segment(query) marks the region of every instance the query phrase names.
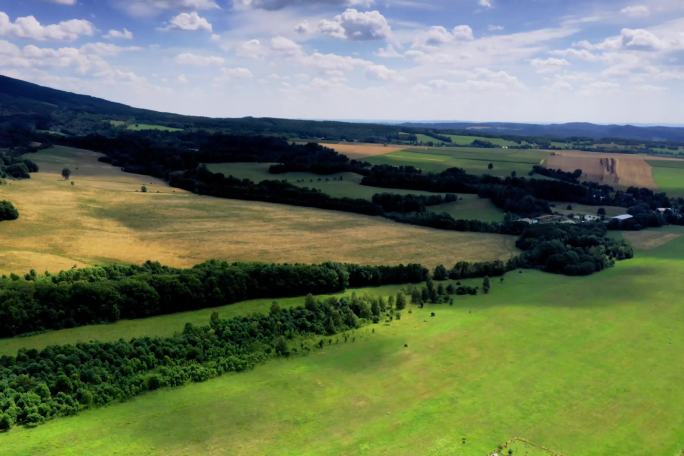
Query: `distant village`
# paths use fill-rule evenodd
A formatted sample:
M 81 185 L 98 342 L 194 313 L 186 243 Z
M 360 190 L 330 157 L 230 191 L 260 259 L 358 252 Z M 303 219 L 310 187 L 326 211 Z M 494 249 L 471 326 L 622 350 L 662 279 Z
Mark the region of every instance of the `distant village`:
M 609 217 L 605 215 L 595 215 L 583 213 L 573 213 L 563 214 L 557 213 L 544 215 L 532 218 L 519 218 L 517 221 L 529 224 L 575 224 L 603 222 L 608 223 L 612 220 L 623 222 L 634 218 L 633 215 L 626 213 Z M 662 214 L 670 212 L 678 216 L 678 210 L 671 208 L 657 208 L 657 211 Z

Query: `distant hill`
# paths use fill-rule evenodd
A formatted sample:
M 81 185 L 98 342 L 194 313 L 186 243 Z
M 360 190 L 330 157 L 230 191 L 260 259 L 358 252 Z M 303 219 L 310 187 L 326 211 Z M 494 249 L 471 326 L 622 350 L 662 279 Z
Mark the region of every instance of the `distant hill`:
M 456 122 L 422 123 L 403 123 L 403 127 L 430 129 L 441 131 L 460 131 L 475 134 L 483 134 L 493 136 L 513 136 L 559 138 L 567 138 L 576 137 L 598 139 L 611 138 L 642 141 L 673 141 L 680 142 L 684 141 L 684 127 L 666 127 L 658 126 L 648 127 L 628 125 L 601 125 L 589 123 L 539 124 L 507 123 L 486 122 L 482 123 Z
M 140 124 L 150 124 L 179 129 L 205 129 L 230 133 L 276 135 L 299 138 L 377 142 L 410 141 L 410 135 L 418 133 L 464 133 L 476 135 L 545 138 L 563 138 L 578 137 L 598 140 L 606 138 L 640 141 L 684 142 L 684 128 L 668 127 L 644 127 L 628 125 L 599 125 L 588 123 L 573 123 L 548 125 L 513 123 L 473 123 L 463 122 L 384 124 L 246 117 L 242 118 L 214 118 L 173 114 L 138 108 L 94 97 L 59 90 L 0 75 L 0 126 L 22 127 L 71 135 L 113 131 L 121 125 Z
M 187 129 L 192 128 L 213 129 L 224 132 L 246 134 L 274 134 L 295 137 L 382 142 L 398 139 L 402 127 L 377 124 L 247 117 L 243 118 L 213 118 L 165 113 L 132 107 L 98 98 L 59 90 L 0 75 L 0 122 L 10 122 L 41 130 L 57 131 L 68 134 L 81 134 L 113 129 L 112 121 L 147 124 L 156 124 L 173 128 Z

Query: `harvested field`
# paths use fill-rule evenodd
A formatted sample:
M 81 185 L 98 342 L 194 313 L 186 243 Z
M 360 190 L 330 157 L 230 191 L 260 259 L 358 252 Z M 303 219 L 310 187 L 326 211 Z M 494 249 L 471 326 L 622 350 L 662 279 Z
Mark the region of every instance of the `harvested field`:
M 683 233 L 679 232 L 668 232 L 661 229 L 653 229 L 655 230 L 631 231 L 626 231 L 621 234 L 635 249 L 643 251 L 653 250 L 681 237 Z
M 618 187 L 625 187 L 634 186 L 650 188 L 657 188 L 652 175 L 651 168 L 642 155 L 610 154 L 575 151 L 553 152 L 545 161 L 545 167 L 552 169 L 559 169 L 571 172 L 580 168 L 583 172 L 582 179 Z
M 353 159 L 369 157 L 387 154 L 405 149 L 405 146 L 397 145 L 369 144 L 363 143 L 323 143 L 322 145 L 333 149 L 340 153 L 344 154 Z
M 20 220 L 0 223 L 0 273 L 50 270 L 55 271 L 77 266 L 112 262 L 141 263 L 147 260 L 156 260 L 172 266 L 186 267 L 213 258 L 237 261 L 296 262 L 313 263 L 332 261 L 375 264 L 422 263 L 431 266 L 441 263 L 452 265 L 459 260 L 477 261 L 508 257 L 516 252 L 515 237 L 442 231 L 395 223 L 382 218 L 282 205 L 206 197 L 171 188 L 163 182 L 147 176 L 123 173 L 119 169 L 97 161 L 98 154 L 70 148 L 56 147 L 30 156 L 39 164 L 41 171 L 25 181 L 12 181 L 0 187 L 0 198 L 12 201 L 20 212 Z M 61 178 L 60 171 L 65 165 L 72 169 L 73 186 Z M 148 188 L 147 194 L 138 191 L 144 183 Z

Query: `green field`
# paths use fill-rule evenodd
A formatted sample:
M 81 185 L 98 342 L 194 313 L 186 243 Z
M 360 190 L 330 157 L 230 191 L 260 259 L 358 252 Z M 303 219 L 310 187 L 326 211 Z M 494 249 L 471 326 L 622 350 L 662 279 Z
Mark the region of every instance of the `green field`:
M 652 169 L 652 174 L 659 190 L 666 192 L 669 196 L 684 197 L 684 161 L 650 160 L 646 160 Z
M 15 429 L 0 437 L 3 455 L 46 454 L 145 454 L 324 455 L 357 454 L 486 455 L 515 437 L 511 447 L 523 454 L 604 455 L 608 454 L 677 455 L 684 447 L 684 388 L 684 366 L 679 362 L 684 346 L 684 283 L 680 279 L 684 271 L 684 229 L 668 228 L 660 233 L 670 241 L 602 273 L 582 278 L 550 275 L 531 271 L 508 274 L 502 284 L 495 280 L 491 294 L 457 299 L 456 306 L 432 306 L 403 313 L 402 320 L 359 330 L 355 343 L 333 345 L 309 356 L 270 362 L 253 370 L 171 390 L 156 391 L 129 402 L 82 413 L 75 417 L 58 419 L 34 429 Z
M 452 141 L 451 144 L 461 146 L 470 146 L 474 140 L 486 141 L 501 147 L 510 147 L 519 145 L 520 144 L 510 140 L 501 138 L 487 137 L 478 136 L 454 135 L 445 135 L 450 137 Z
M 450 148 L 411 149 L 378 156 L 370 157 L 365 160 L 374 164 L 407 165 L 414 166 L 428 172 L 439 172 L 452 167 L 462 168 L 472 174 L 488 174 L 503 177 L 508 176 L 514 171 L 520 176 L 526 176 L 534 165 L 540 164 L 550 153 L 549 151 L 533 150 L 492 149 L 480 148 Z M 492 170 L 487 169 L 490 162 L 494 165 Z
M 470 146 L 474 140 L 486 141 L 501 147 L 508 147 L 517 146 L 520 144 L 513 141 L 501 138 L 487 137 L 482 136 L 460 135 L 444 134 L 443 136 L 449 137 L 452 141 L 449 143 L 428 135 L 422 134 L 416 134 L 418 144 L 431 144 L 438 146 Z
M 211 171 L 259 182 L 266 180 L 283 180 L 298 186 L 314 188 L 334 197 L 360 198 L 370 200 L 374 194 L 388 192 L 398 194 L 430 194 L 429 192 L 398 189 L 389 189 L 360 185 L 362 176 L 355 173 L 339 173 L 328 176 L 322 176 L 303 172 L 279 174 L 270 174 L 268 170 L 270 163 L 224 163 L 207 165 Z M 489 200 L 480 198 L 476 195 L 470 194 L 459 194 L 459 201 L 431 207 L 430 210 L 434 212 L 445 212 L 458 219 L 476 219 L 486 221 L 503 221 L 504 213 Z
M 182 129 L 165 126 L 161 125 L 153 124 L 137 123 L 133 123 L 122 121 L 111 120 L 110 124 L 115 127 L 125 127 L 126 130 L 135 131 L 142 131 L 151 130 L 171 132 L 182 131 Z

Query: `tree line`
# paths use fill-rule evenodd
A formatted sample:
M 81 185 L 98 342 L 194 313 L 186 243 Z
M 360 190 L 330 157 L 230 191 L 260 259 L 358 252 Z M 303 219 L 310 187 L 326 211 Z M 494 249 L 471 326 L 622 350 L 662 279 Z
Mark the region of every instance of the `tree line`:
M 415 264 L 392 266 L 368 266 L 327 263 L 321 265 L 236 263 L 212 260 L 188 269 L 167 268 L 156 263 L 147 263 L 142 266 L 110 266 L 72 270 L 54 275 L 39 276 L 33 271 L 22 277 L 14 274 L 0 278 L 0 337 L 9 337 L 32 332 L 146 317 L 224 305 L 248 299 L 294 296 L 340 292 L 349 287 L 361 287 L 422 282 L 428 275 L 427 269 Z
M 51 346 L 41 350 L 20 350 L 17 356 L 0 356 L 0 432 L 16 425 L 34 426 L 55 417 L 73 415 L 82 410 L 128 399 L 148 391 L 202 381 L 230 372 L 245 371 L 270 358 L 288 356 L 294 353 L 305 353 L 333 342 L 332 337 L 369 323 L 395 318 L 394 299 L 360 297 L 316 299 L 309 295 L 301 307 L 281 308 L 274 302 L 268 314 L 254 314 L 222 320 L 216 312 L 212 314 L 209 325 L 198 327 L 186 324 L 183 332 L 170 337 L 144 337 L 128 341 L 79 343 L 75 345 Z M 353 341 L 355 336 L 344 334 L 335 340 Z M 311 342 L 312 337 L 318 337 L 318 343 Z

